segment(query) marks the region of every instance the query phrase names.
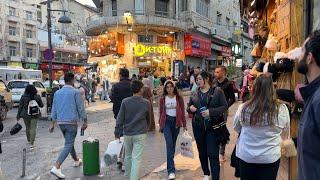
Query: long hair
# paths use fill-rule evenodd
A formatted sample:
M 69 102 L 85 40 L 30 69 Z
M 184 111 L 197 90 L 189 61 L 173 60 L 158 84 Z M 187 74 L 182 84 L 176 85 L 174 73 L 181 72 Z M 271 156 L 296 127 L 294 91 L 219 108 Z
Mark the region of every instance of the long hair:
M 269 75 L 263 74 L 262 73 L 255 81 L 253 87 L 253 93 L 252 98 L 245 103 L 242 110 L 241 115 L 242 120 L 246 123 L 249 123 L 251 127 L 252 126 L 260 126 L 267 125 L 271 126 L 274 125 L 277 120 L 278 112 L 278 106 L 279 106 L 277 102 L 275 89 L 273 85 L 273 81 L 271 77 Z
M 201 76 L 204 82 L 207 83 L 204 81 L 208 81 L 210 88 L 213 84 L 213 79 L 210 73 L 206 72 L 207 71 L 203 71 L 198 75 L 196 76 Z
M 169 80 L 164 83 L 163 92 L 163 96 L 169 95 L 168 94 L 167 89 L 167 87 L 170 83 L 172 85 L 174 89 L 173 93 L 177 96 L 180 96 L 178 92 L 177 88 L 172 81 Z
M 37 94 L 37 90 L 34 85 L 28 84 L 25 89 L 25 93 L 23 94 L 30 96 L 32 98 Z

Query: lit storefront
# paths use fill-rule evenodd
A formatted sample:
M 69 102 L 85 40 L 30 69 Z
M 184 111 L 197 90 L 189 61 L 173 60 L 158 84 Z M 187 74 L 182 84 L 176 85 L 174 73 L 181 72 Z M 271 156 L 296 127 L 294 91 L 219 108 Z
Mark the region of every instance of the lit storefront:
M 115 33 L 109 32 L 93 38 L 89 42 L 88 52 L 90 52 L 89 63 L 94 63 L 98 64 L 97 72 L 99 75 L 108 79 L 112 82 L 119 80 L 118 74 L 120 68 L 124 67 L 128 68 L 131 77 L 134 74 L 143 76 L 148 73 L 152 73 L 157 76 L 171 76 L 172 74 L 173 60 L 184 60 L 184 55 L 182 51 L 176 47 L 178 43 L 174 34 L 160 36 L 152 34 L 148 35 L 144 35 L 137 33 Z

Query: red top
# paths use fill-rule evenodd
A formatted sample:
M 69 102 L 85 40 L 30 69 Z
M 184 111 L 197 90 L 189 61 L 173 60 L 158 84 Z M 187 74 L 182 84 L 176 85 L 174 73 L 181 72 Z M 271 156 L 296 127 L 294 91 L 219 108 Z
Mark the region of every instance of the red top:
M 176 110 L 176 127 L 186 127 L 186 123 L 185 112 L 184 114 L 185 110 L 184 101 L 182 97 L 177 95 L 176 96 L 176 103 L 177 101 Z M 165 100 L 165 96 L 162 96 L 160 99 L 159 108 L 160 116 L 159 120 L 160 130 L 163 130 L 164 127 L 166 122 L 167 117 L 166 119 L 167 114 L 166 113 Z

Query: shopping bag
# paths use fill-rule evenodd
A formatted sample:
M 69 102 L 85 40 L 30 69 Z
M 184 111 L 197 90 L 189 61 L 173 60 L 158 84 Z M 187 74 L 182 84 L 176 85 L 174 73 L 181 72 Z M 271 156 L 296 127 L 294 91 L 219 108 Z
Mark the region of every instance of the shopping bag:
M 123 140 L 119 139 L 116 140 L 112 141 L 108 144 L 108 145 L 106 150 L 104 154 L 104 160 L 106 165 L 108 166 L 112 164 L 114 164 L 116 163 L 122 147 L 123 145 Z
M 23 126 L 18 123 L 16 123 L 12 128 L 10 131 L 10 135 L 14 135 L 18 133 L 22 128 L 22 127 Z
M 192 138 L 186 130 L 182 135 L 182 137 L 180 145 L 180 149 L 181 155 L 186 157 L 193 158 L 194 158 L 194 155 L 192 145 Z

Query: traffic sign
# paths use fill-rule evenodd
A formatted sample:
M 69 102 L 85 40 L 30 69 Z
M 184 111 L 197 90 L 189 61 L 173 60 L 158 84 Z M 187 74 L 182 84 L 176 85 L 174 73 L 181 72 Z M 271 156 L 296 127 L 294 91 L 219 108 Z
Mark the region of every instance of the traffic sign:
M 54 58 L 54 53 L 52 49 L 46 49 L 44 52 L 44 59 L 49 60 L 55 59 Z

